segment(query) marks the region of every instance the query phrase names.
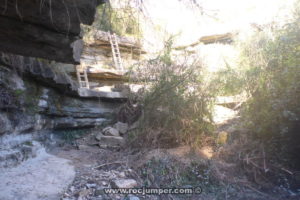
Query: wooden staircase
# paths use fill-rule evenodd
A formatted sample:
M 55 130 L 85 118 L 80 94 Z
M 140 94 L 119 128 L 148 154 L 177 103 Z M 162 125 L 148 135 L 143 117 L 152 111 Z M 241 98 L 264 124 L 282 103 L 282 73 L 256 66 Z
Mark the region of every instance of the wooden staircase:
M 113 58 L 113 61 L 115 65 L 115 67 L 117 70 L 124 71 L 123 63 L 121 58 L 118 42 L 117 38 L 115 33 L 111 34 L 109 31 L 107 34 L 111 45 Z
M 90 88 L 87 74 L 87 70 L 86 68 L 81 66 L 77 66 L 76 69 L 77 76 L 80 88 L 85 88 L 89 89 Z

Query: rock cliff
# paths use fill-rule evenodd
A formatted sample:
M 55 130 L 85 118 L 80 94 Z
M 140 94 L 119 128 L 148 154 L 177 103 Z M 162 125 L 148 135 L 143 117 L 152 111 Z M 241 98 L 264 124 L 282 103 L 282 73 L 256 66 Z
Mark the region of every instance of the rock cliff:
M 92 127 L 106 122 L 112 119 L 114 111 L 120 103 L 115 100 L 115 96 L 102 93 L 94 98 L 82 98 L 79 91 L 77 82 L 73 81 L 68 74 L 63 71 L 59 71 L 60 67 L 55 65 L 55 63 L 48 63 L 48 61 L 40 61 L 36 59 L 10 55 L 5 54 L 1 54 L 0 59 L 0 125 L 1 127 L 0 134 L 17 132 L 15 133 L 30 132 L 45 129 L 75 128 Z M 105 101 L 101 100 L 105 97 Z
M 0 40 L 2 41 L 0 45 L 0 51 L 13 53 L 25 56 L 45 58 L 49 60 L 53 60 L 66 63 L 79 63 L 83 45 L 80 25 L 81 23 L 89 25 L 93 23 L 97 5 L 106 2 L 103 0 L 30 0 L 25 1 L 11 0 L 0 0 L 0 22 L 1 26 L 0 33 Z

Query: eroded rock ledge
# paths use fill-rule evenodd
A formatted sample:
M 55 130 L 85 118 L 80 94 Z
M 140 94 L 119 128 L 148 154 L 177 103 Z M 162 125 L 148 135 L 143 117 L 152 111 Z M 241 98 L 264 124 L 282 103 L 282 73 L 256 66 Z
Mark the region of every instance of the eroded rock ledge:
M 103 92 L 93 98 L 82 98 L 78 92 L 77 82 L 73 81 L 56 63 L 49 63 L 49 61 L 12 55 L 2 54 L 0 58 L 0 134 L 13 133 L 19 133 L 32 132 L 41 130 L 75 128 L 81 128 L 98 126 L 110 121 L 113 117 L 115 109 L 122 103 L 114 101 L 118 96 L 112 95 L 108 96 Z M 102 98 L 106 98 L 106 101 L 102 101 Z
M 66 63 L 79 63 L 81 53 L 83 48 L 83 44 L 80 33 L 81 32 L 80 25 L 81 23 L 91 25 L 94 20 L 97 5 L 105 2 L 105 0 L 28 0 L 24 1 L 16 0 L 0 0 L 0 22 L 1 26 L 0 31 L 0 51 L 13 53 L 25 56 L 45 58 L 49 60 L 53 60 Z

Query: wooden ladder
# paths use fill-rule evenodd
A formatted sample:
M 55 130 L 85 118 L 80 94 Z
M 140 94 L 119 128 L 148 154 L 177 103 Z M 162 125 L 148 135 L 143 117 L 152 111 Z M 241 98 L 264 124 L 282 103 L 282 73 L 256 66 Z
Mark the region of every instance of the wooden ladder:
M 76 69 L 77 76 L 80 88 L 88 88 L 88 89 L 90 88 L 88 79 L 87 72 L 86 68 L 79 66 L 77 66 Z
M 124 70 L 123 63 L 122 61 L 120 52 L 118 43 L 117 38 L 115 33 L 111 34 L 110 32 L 106 33 L 108 34 L 108 38 L 110 42 L 112 50 L 113 59 L 116 69 L 119 70 L 123 71 Z

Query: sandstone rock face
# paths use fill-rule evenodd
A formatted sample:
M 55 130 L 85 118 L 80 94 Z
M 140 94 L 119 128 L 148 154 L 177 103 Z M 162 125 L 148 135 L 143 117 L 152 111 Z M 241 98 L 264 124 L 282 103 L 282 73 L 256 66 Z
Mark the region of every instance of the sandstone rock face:
M 72 65 L 66 65 L 59 63 L 49 63 L 49 61 L 15 55 L 2 53 L 0 51 L 0 63 L 2 63 L 6 66 L 13 69 L 17 70 L 24 75 L 29 77 L 43 84 L 61 91 L 66 94 L 80 97 L 89 98 L 99 98 L 110 99 L 123 100 L 127 98 L 128 94 L 126 92 L 118 91 L 104 91 L 92 90 L 85 88 L 79 88 L 78 82 L 74 80 L 68 75 L 67 71 L 72 71 L 75 67 Z M 16 75 L 12 74 L 15 81 L 10 83 L 11 84 L 15 85 L 16 89 L 22 90 L 22 79 L 18 78 Z
M 0 135 L 4 133 L 12 131 L 12 126 L 10 121 L 7 117 L 6 113 L 4 113 L 2 114 L 1 112 L 0 117 Z
M 107 119 L 101 118 L 64 118 L 59 118 L 54 120 L 54 124 L 53 128 L 57 129 L 74 128 L 79 128 L 90 127 L 99 126 L 103 124 L 105 122 L 107 122 Z
M 112 52 L 111 45 L 109 40 L 108 33 L 100 30 L 91 31 L 84 39 L 85 45 L 83 52 L 82 59 L 84 65 L 93 66 L 100 62 L 103 65 L 107 66 L 112 65 Z M 131 37 L 125 37 L 116 35 L 116 37 L 121 55 L 125 64 L 129 66 L 135 63 L 139 59 L 141 55 L 147 53 L 143 48 L 141 43 L 138 39 Z M 96 60 L 98 62 L 93 62 Z
M 0 51 L 0 63 L 8 67 L 19 71 L 26 76 L 28 76 L 44 84 L 55 88 L 68 94 L 77 95 L 77 90 L 78 86 L 77 82 L 73 81 L 67 74 L 63 73 L 63 71 L 59 71 L 57 67 L 50 64 L 49 61 L 42 60 L 38 60 L 34 58 L 26 57 L 11 54 L 1 53 Z M 18 76 L 14 73 L 15 81 Z M 12 86 L 12 78 L 9 84 Z M 16 85 L 17 83 L 13 84 Z
M 121 92 L 105 92 L 92 90 L 85 88 L 78 88 L 78 93 L 80 97 L 96 97 L 98 98 L 109 99 L 124 100 L 128 98 L 128 95 Z
M 52 67 L 45 61 L 41 62 L 35 59 L 1 54 L 0 59 L 0 121 L 1 129 L 0 134 L 13 133 L 21 133 L 38 131 L 44 129 L 56 129 L 77 128 L 92 127 L 101 125 L 105 122 L 109 122 L 112 118 L 114 114 L 114 110 L 121 104 L 115 101 L 109 102 L 110 99 L 103 101 L 99 98 L 95 99 L 85 98 L 80 98 L 77 92 L 77 85 L 67 74 Z
M 69 184 L 71 184 L 75 176 L 75 171 L 73 166 L 69 164 L 69 161 L 46 153 L 45 149 L 42 145 L 35 141 L 33 141 L 33 135 L 10 135 L 1 139 L 0 144 L 1 148 L 0 153 L 0 186 L 1 190 L 0 195 L 0 199 L 7 200 L 13 200 L 17 199 L 24 200 L 30 199 L 33 200 L 49 200 L 60 199 L 60 194 L 66 189 Z
M 46 89 L 42 89 L 43 94 L 37 98 L 40 98 L 39 102 L 43 101 L 44 103 L 39 109 L 40 113 L 51 116 L 63 117 L 86 118 L 110 118 L 112 113 L 114 109 L 115 104 L 101 101 L 97 100 L 85 99 L 76 98 L 68 96 L 60 97 L 60 94 L 58 92 L 51 90 Z
M 80 56 L 83 48 L 83 44 L 81 40 L 80 30 L 80 23 L 91 25 L 94 20 L 97 5 L 105 2 L 102 0 L 62 0 L 40 1 L 28 0 L 26 1 L 1 1 L 0 6 L 1 13 L 0 20 L 1 27 L 0 32 L 0 40 L 2 41 L 0 45 L 0 51 L 9 52 L 26 56 L 45 58 L 49 60 L 53 60 L 68 63 L 79 63 Z

